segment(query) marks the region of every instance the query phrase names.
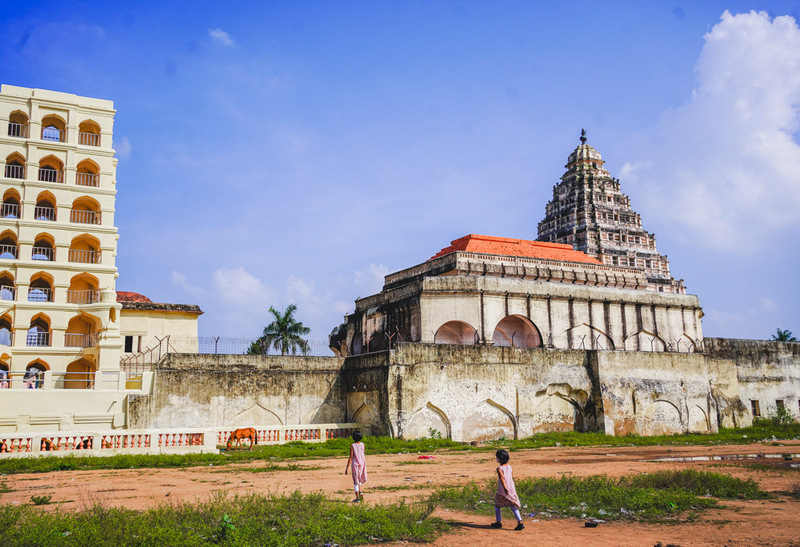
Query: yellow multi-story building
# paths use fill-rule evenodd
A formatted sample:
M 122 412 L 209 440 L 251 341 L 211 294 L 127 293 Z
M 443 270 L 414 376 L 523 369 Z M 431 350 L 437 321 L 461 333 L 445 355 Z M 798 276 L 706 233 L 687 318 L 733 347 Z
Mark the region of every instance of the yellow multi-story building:
M 114 224 L 117 162 L 112 144 L 114 109 L 111 101 L 82 97 L 71 94 L 5 85 L 0 90 L 0 125 L 8 128 L 0 133 L 0 148 L 2 205 L 0 209 L 0 375 L 7 377 L 2 384 L 10 389 L 93 389 L 99 371 L 118 371 L 122 343 L 118 326 L 121 307 L 115 294 L 117 229 Z

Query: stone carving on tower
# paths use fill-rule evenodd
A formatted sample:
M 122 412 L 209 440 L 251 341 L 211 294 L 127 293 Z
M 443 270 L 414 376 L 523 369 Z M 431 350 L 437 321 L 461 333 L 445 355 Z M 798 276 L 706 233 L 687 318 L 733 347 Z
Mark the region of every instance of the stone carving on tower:
M 619 180 L 611 177 L 599 153 L 587 143 L 586 130 L 581 130 L 581 143 L 569 156 L 565 174 L 561 178 L 561 182 L 553 186 L 553 199 L 546 205 L 546 216 L 538 225 L 538 241 L 572 244 L 574 248 L 596 258 L 607 265 L 641 269 L 645 274 L 651 291 L 685 294 L 684 281 L 671 278 L 668 257 L 657 252 L 655 235 L 643 229 L 640 215 L 631 209 L 629 197 L 621 192 Z

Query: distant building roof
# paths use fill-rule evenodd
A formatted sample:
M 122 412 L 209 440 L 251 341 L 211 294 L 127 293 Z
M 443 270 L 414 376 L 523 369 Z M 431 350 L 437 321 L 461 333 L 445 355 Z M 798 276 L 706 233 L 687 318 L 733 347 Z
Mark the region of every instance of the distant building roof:
M 535 258 L 564 261 L 597 264 L 602 264 L 599 260 L 584 253 L 573 249 L 571 245 L 527 240 L 522 240 L 480 235 L 470 234 L 451 242 L 451 245 L 443 249 L 429 260 L 432 260 L 456 251 L 469 252 L 484 254 Z
M 147 297 L 139 293 L 123 291 L 117 291 L 117 302 L 121 303 L 123 310 L 155 311 L 193 313 L 199 315 L 203 314 L 202 310 L 197 305 L 158 303 L 154 303 Z

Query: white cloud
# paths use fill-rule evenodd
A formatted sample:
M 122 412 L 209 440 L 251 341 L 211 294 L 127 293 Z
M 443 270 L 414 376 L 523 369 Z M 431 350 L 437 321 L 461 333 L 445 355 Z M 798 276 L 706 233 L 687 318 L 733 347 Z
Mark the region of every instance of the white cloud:
M 726 11 L 708 34 L 696 66 L 696 85 L 690 102 L 664 114 L 652 137 L 643 139 L 639 157 L 623 166 L 621 174 L 642 188 L 647 216 L 669 219 L 685 238 L 713 248 L 750 251 L 771 240 L 777 242 L 788 229 L 800 227 L 800 148 L 791 136 L 800 126 L 800 31 L 793 17 L 783 16 L 772 19 L 764 12 L 732 15 Z
M 371 263 L 368 269 L 364 270 L 355 271 L 355 283 L 357 290 L 362 292 L 362 296 L 369 296 L 380 292 L 384 284 L 384 277 L 389 273 L 389 269 L 383 265 L 377 265 Z
M 230 47 L 235 45 L 235 43 L 228 33 L 221 29 L 218 28 L 214 29 L 209 29 L 208 32 L 212 40 L 215 44 Z
M 332 292 L 317 291 L 315 282 L 301 279 L 291 275 L 287 281 L 286 293 L 287 301 L 298 305 L 298 317 L 306 316 L 313 319 L 326 318 L 333 316 L 340 316 L 350 310 L 351 304 L 345 301 L 337 300 Z M 314 333 L 318 336 L 328 334 L 324 333 Z
M 228 305 L 250 310 L 263 309 L 270 297 L 270 292 L 260 279 L 250 274 L 242 267 L 230 269 L 220 269 L 213 272 L 213 283 L 217 297 Z
M 115 148 L 116 156 L 120 158 L 125 159 L 129 158 L 132 150 L 132 146 L 128 138 L 123 136 L 115 144 Z

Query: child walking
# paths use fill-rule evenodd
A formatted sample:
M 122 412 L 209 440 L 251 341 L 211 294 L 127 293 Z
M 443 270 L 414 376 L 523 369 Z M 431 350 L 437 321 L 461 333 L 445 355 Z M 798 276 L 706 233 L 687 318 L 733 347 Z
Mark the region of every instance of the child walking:
M 361 485 L 367 481 L 367 474 L 365 456 L 365 447 L 362 441 L 363 436 L 358 430 L 353 433 L 353 442 L 350 447 L 350 452 L 344 474 L 348 474 L 348 468 L 351 468 L 355 494 L 355 498 L 352 502 L 360 502 L 363 498 L 361 489 Z
M 514 530 L 523 530 L 524 526 L 520 511 L 521 504 L 516 492 L 512 474 L 512 468 L 508 463 L 510 458 L 508 453 L 505 449 L 501 449 L 496 452 L 496 461 L 500 464 L 497 468 L 498 482 L 497 490 L 494 501 L 495 507 L 496 521 L 490 525 L 493 528 L 501 528 L 502 524 L 501 507 L 510 507 L 518 523 Z

